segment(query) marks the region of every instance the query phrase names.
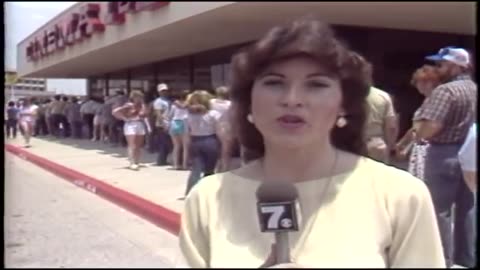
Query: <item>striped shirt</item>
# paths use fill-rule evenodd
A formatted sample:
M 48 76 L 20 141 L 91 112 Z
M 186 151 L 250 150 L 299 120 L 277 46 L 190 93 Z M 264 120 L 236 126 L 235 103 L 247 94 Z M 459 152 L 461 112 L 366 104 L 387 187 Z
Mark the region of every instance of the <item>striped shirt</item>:
M 188 115 L 187 122 L 189 130 L 191 136 L 207 136 L 216 134 L 216 127 L 219 120 L 221 116 L 219 112 L 211 110 L 206 113 L 202 114 L 198 113 L 189 113 Z
M 433 143 L 445 144 L 462 143 L 465 139 L 470 128 L 474 121 L 475 115 L 475 109 L 477 102 L 477 87 L 470 77 L 462 75 L 447 83 L 438 86 L 424 102 L 419 110 L 419 113 L 414 117 L 414 121 L 423 120 L 427 120 L 439 122 L 443 123 L 443 128 L 434 136 L 429 141 Z

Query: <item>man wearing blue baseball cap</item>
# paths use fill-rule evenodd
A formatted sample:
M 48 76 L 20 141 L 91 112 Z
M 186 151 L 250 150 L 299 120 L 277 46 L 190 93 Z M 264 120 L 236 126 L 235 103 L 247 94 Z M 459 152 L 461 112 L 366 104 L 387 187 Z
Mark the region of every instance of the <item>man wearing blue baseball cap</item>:
M 439 50 L 438 54 L 425 57 L 426 59 L 432 61 L 439 67 L 439 71 L 448 75 L 455 77 L 467 75 L 470 80 L 468 73 L 471 67 L 471 61 L 469 53 L 465 49 L 461 48 L 451 47 L 446 47 Z
M 445 79 L 445 83 L 438 86 L 424 102 L 414 120 L 422 123 L 417 131 L 417 139 L 423 139 L 429 141 L 430 145 L 425 158 L 425 171 L 424 179 L 431 193 L 437 216 L 447 267 L 457 264 L 468 267 L 474 267 L 475 262 L 474 243 L 469 238 L 473 237 L 473 221 L 469 211 L 473 206 L 474 200 L 473 195 L 463 180 L 462 171 L 458 159 L 458 153 L 475 119 L 475 109 L 477 105 L 477 87 L 468 73 L 471 65 L 469 53 L 465 49 L 453 47 L 441 48 L 438 54 L 426 57 L 426 59 L 434 62 Z M 454 232 L 452 236 L 451 209 L 455 205 L 455 219 Z

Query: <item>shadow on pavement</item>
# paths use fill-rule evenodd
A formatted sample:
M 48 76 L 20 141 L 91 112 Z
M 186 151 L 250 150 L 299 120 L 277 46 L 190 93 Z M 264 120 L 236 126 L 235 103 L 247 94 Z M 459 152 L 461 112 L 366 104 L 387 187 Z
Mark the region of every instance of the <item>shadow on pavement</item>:
M 126 159 L 127 157 L 127 148 L 122 146 L 118 146 L 114 147 L 107 143 L 96 141 L 94 142 L 90 140 L 85 139 L 55 138 L 51 136 L 37 136 L 36 139 L 42 140 L 55 143 L 66 145 L 84 150 L 95 150 L 99 154 L 108 155 L 115 158 Z M 141 163 L 156 163 L 157 153 L 149 153 L 146 148 L 143 148 L 142 154 Z M 123 167 L 117 169 L 124 169 Z

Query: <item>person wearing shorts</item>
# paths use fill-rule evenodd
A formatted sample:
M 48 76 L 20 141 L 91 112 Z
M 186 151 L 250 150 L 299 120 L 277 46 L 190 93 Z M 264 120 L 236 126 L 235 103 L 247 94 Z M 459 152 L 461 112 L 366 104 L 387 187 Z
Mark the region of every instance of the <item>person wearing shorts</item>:
M 38 106 L 33 104 L 30 99 L 25 99 L 22 107 L 19 113 L 20 119 L 19 123 L 22 128 L 24 132 L 23 134 L 25 141 L 25 147 L 31 147 L 30 143 L 30 139 L 33 133 L 34 125 L 36 119 L 35 118 L 37 112 Z
M 170 123 L 169 126 L 169 133 L 171 137 L 173 144 L 173 165 L 174 169 L 179 170 L 184 170 L 188 168 L 188 136 L 186 132 L 186 120 L 188 117 L 188 111 L 185 104 L 186 92 L 182 92 L 178 94 L 176 99 L 172 105 L 169 114 Z
M 122 106 L 114 109 L 113 114 L 116 118 L 123 120 L 125 122 L 123 130 L 126 138 L 127 139 L 128 155 L 130 162 L 129 168 L 133 170 L 138 170 L 140 166 L 139 167 L 141 153 L 141 149 L 144 143 L 144 138 L 147 132 L 147 128 L 145 124 L 145 119 L 147 116 L 146 106 L 144 102 L 144 95 L 142 91 L 138 90 L 133 90 L 130 94 L 130 100 Z

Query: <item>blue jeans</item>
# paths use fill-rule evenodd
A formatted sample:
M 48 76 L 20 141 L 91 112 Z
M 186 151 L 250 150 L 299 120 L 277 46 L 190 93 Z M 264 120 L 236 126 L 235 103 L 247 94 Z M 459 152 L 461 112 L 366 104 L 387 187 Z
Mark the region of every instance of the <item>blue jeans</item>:
M 220 143 L 216 135 L 212 135 L 210 136 L 191 136 L 190 149 L 193 165 L 188 181 L 186 190 L 185 195 L 187 195 L 191 189 L 201 178 L 203 172 L 203 177 L 213 174 L 215 171 L 216 164 L 218 160 L 220 152 Z
M 469 215 L 472 217 L 470 217 L 473 221 L 473 234 L 471 238 L 469 239 L 471 242 L 471 244 L 474 248 L 474 254 L 478 254 L 475 252 L 477 251 L 476 248 L 475 242 L 477 239 L 477 194 L 475 191 L 474 196 L 474 205 L 472 209 L 470 210 Z M 477 259 L 475 255 L 474 268 L 477 264 Z
M 16 138 L 17 134 L 17 130 L 18 120 L 16 119 L 8 119 L 6 122 L 6 126 L 7 138 L 11 137 L 10 135 L 11 133 L 13 138 Z M 12 130 L 12 133 L 11 132 Z
M 171 138 L 168 133 L 168 131 L 164 128 L 160 127 L 156 127 L 156 143 L 158 147 L 157 166 L 163 166 L 167 165 L 167 159 L 168 155 L 172 148 L 172 145 Z
M 431 144 L 427 151 L 425 162 L 425 182 L 430 191 L 436 213 L 447 267 L 457 264 L 468 267 L 473 267 L 475 259 L 474 248 L 474 244 L 471 240 L 473 235 L 473 222 L 472 217 L 469 213 L 473 206 L 473 195 L 468 188 L 464 181 L 463 176 L 457 156 L 461 145 L 453 144 L 445 145 L 435 144 Z M 455 204 L 454 231 L 452 236 L 452 206 Z

